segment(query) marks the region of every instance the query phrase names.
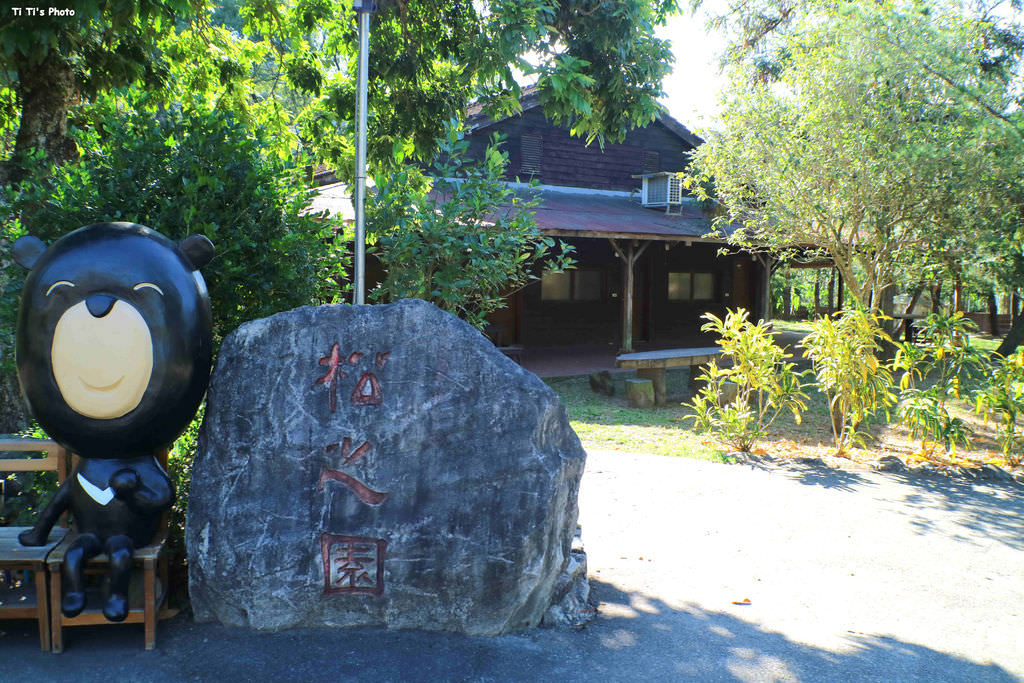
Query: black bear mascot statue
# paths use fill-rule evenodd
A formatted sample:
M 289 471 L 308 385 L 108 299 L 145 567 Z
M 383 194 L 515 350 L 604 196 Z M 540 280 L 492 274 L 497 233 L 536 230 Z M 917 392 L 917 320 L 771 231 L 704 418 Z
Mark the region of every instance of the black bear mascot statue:
M 192 420 L 208 385 L 212 351 L 211 311 L 204 281 L 198 270 L 213 258 L 214 246 L 206 237 L 194 235 L 177 244 L 147 227 L 130 223 L 102 223 L 78 229 L 46 247 L 37 237 L 25 236 L 14 242 L 14 260 L 30 271 L 23 289 L 16 336 L 17 367 L 22 390 L 38 423 L 58 443 L 80 456 L 78 467 L 41 512 L 35 526 L 19 536 L 22 545 L 41 545 L 62 513 L 70 508 L 76 537 L 65 556 L 64 573 L 66 589 L 61 608 L 66 616 L 77 616 L 85 606 L 84 563 L 104 552 L 110 557 L 110 593 L 102 612 L 110 622 L 126 618 L 133 549 L 152 542 L 163 511 L 174 502 L 174 486 L 154 455 L 174 441 Z

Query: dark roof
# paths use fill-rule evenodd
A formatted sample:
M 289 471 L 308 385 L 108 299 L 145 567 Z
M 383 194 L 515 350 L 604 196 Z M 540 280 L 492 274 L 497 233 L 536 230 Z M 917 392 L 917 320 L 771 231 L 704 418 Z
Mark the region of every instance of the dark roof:
M 655 120 L 663 125 L 671 132 L 693 147 L 697 147 L 704 142 L 702 138 L 692 132 L 685 126 L 666 112 L 663 107 Z M 472 131 L 492 125 L 498 122 L 483 113 L 483 105 L 479 103 L 473 103 L 467 109 L 467 115 L 466 122 L 468 131 Z M 520 99 L 522 111 L 526 111 L 540 106 L 539 95 L 539 87 L 532 85 L 523 89 Z
M 712 230 L 712 218 L 704 212 L 696 202 L 686 202 L 680 207 L 673 207 L 673 214 L 666 214 L 664 209 L 649 209 L 627 196 L 542 190 L 539 194 L 542 203 L 535 209 L 535 219 L 538 226 L 545 233 L 558 236 L 611 237 L 672 241 L 699 238 L 714 240 L 720 239 L 707 236 Z
M 688 201 L 672 209 L 673 213 L 666 214 L 664 208 L 652 209 L 646 208 L 626 194 L 616 194 L 581 191 L 562 191 L 550 188 L 534 190 L 519 189 L 515 192 L 522 200 L 537 196 L 541 203 L 533 209 L 537 226 L 542 232 L 553 236 L 640 239 L 667 241 L 697 240 L 720 241 L 720 237 L 708 235 L 712 230 L 712 217 L 705 213 L 695 201 Z M 326 210 L 330 216 L 347 221 L 355 220 L 349 188 L 345 184 L 339 183 L 316 189 L 311 211 L 317 212 Z M 437 191 L 430 193 L 435 199 L 439 198 Z

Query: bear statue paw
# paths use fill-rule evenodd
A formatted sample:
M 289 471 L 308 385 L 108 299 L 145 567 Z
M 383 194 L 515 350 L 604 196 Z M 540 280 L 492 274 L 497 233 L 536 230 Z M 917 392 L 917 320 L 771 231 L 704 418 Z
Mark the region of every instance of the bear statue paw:
M 109 481 L 110 486 L 118 497 L 125 497 L 129 495 L 139 488 L 139 477 L 137 473 L 130 469 L 126 468 L 118 471 L 112 475 Z

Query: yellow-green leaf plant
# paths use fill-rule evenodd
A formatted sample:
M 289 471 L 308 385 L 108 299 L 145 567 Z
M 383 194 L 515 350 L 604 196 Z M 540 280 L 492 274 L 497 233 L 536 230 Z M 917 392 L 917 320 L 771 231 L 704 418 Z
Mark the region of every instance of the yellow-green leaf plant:
M 768 428 L 781 413 L 790 411 L 799 424 L 808 396 L 804 393 L 800 373 L 796 372 L 794 364 L 788 361 L 792 356 L 776 344 L 767 325 L 762 321 L 750 323 L 747 310 L 741 308 L 728 312 L 723 320 L 708 312 L 702 318 L 708 321 L 701 329 L 718 335 L 718 345 L 722 350 L 723 360 L 731 361 L 731 365 L 721 366 L 713 360 L 699 376 L 704 385 L 690 403 L 683 403 L 696 413 L 686 417 L 693 420 L 697 428 L 715 434 L 734 450 L 748 452 L 768 433 Z
M 1008 464 L 1019 466 L 1022 462 L 1021 452 L 1024 447 L 1024 438 L 1017 430 L 1017 419 L 1024 411 L 1024 348 L 1008 356 L 997 360 L 985 386 L 975 394 L 975 410 L 984 416 L 987 423 L 992 415 L 998 416 L 999 428 L 998 435 L 1002 452 Z
M 905 425 L 913 438 L 920 439 L 922 453 L 931 454 L 937 446 L 942 446 L 947 455 L 952 455 L 958 446 L 969 447 L 971 431 L 961 418 L 951 415 L 948 408 L 948 400 L 962 398 L 962 382 L 981 368 L 982 354 L 970 344 L 969 333 L 977 329 L 976 324 L 958 311 L 949 316 L 931 314 L 922 323 L 915 346 L 901 345 L 893 362 L 893 368 L 904 371 L 900 384 L 901 391 L 896 415 L 901 424 Z M 919 384 L 914 381 L 915 376 L 921 380 Z
M 890 368 L 878 360 L 878 354 L 889 337 L 879 325 L 879 316 L 862 310 L 843 310 L 834 316 L 823 316 L 812 322 L 812 331 L 802 342 L 805 357 L 811 360 L 819 391 L 826 397 L 832 425 L 834 442 L 837 454 L 844 454 L 853 444 L 861 441 L 863 435 L 857 430 L 869 416 L 882 411 L 886 412 L 895 402 Z

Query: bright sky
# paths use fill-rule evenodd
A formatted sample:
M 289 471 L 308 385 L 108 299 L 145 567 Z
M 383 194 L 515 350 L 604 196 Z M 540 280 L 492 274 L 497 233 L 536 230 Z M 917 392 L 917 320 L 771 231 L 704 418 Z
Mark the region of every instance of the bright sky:
M 662 100 L 671 115 L 692 130 L 710 127 L 717 110 L 718 94 L 724 83 L 719 67 L 719 60 L 725 48 L 725 39 L 720 31 L 707 32 L 704 15 L 694 16 L 688 13 L 671 18 L 667 26 L 658 31 L 658 36 L 671 41 L 675 58 L 674 71 L 666 77 L 663 84 L 667 97 Z

